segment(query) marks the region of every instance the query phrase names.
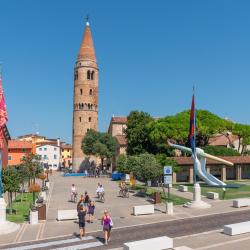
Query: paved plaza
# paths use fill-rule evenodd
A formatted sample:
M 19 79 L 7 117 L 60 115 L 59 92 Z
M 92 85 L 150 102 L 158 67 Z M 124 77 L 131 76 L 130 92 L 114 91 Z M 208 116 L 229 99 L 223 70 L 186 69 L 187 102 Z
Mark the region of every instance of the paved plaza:
M 209 200 L 203 197 L 204 201 L 211 203 L 212 207 L 209 209 L 198 210 L 188 209 L 181 206 L 174 206 L 174 216 L 165 215 L 165 204 L 160 204 L 155 206 L 155 215 L 132 216 L 132 209 L 133 205 L 150 204 L 145 198 L 136 197 L 132 193 L 129 198 L 122 198 L 118 196 L 119 189 L 117 182 L 112 181 L 108 178 L 64 177 L 56 171 L 50 178 L 51 185 L 48 196 L 47 207 L 47 220 L 36 225 L 31 225 L 27 223 L 23 223 L 20 229 L 17 233 L 0 236 L 0 248 L 6 249 L 26 249 L 28 244 L 30 249 L 53 249 L 57 246 L 64 247 L 70 245 L 74 245 L 76 249 L 92 249 L 93 247 L 103 249 L 121 248 L 123 242 L 165 235 L 173 237 L 175 246 L 188 246 L 194 249 L 234 249 L 235 244 L 240 244 L 241 249 L 248 249 L 247 247 L 250 242 L 250 235 L 247 234 L 235 237 L 225 235 L 221 233 L 223 225 L 248 220 L 250 217 L 250 208 L 244 208 L 238 209 L 232 207 L 232 200 L 218 201 Z M 79 194 L 83 193 L 87 191 L 92 199 L 95 200 L 95 192 L 98 182 L 102 183 L 105 189 L 105 195 L 106 199 L 104 203 L 96 202 L 96 213 L 94 223 L 90 224 L 86 222 L 86 228 L 88 237 L 86 241 L 80 242 L 76 235 L 78 232 L 78 225 L 76 221 L 57 221 L 57 209 L 76 209 L 76 204 L 69 201 L 71 184 L 75 184 Z M 109 210 L 112 216 L 114 222 L 114 226 L 112 240 L 109 247 L 104 247 L 102 240 L 102 228 L 100 219 L 105 208 Z M 192 193 L 182 193 L 172 188 L 172 193 L 187 198 L 192 198 Z M 30 244 L 34 244 L 32 248 Z

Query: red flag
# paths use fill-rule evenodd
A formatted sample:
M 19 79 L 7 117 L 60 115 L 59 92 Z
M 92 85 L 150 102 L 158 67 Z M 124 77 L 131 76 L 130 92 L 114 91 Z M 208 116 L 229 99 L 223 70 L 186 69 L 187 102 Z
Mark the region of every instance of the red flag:
M 8 116 L 5 102 L 4 97 L 2 85 L 2 79 L 0 74 L 0 146 L 2 149 L 3 145 L 3 141 L 4 139 L 3 128 L 5 124 L 6 124 L 8 120 Z

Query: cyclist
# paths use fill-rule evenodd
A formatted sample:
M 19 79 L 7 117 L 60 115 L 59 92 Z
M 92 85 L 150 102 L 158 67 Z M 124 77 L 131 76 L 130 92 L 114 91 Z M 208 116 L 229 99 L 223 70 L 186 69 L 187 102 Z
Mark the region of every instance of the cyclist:
M 71 195 L 71 201 L 72 201 L 76 200 L 77 194 L 77 190 L 75 185 L 73 184 L 72 184 L 70 193 Z
M 126 197 L 127 193 L 128 193 L 128 189 L 126 184 L 125 181 L 122 181 L 120 184 L 120 195 L 124 197 Z
M 104 199 L 105 190 L 104 190 L 103 186 L 99 183 L 98 182 L 98 186 L 96 191 L 98 199 Z

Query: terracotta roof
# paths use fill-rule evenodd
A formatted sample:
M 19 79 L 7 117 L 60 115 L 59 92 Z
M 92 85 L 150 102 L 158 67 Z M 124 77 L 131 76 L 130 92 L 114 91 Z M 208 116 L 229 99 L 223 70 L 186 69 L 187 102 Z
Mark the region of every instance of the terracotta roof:
M 216 146 L 226 146 L 230 143 L 229 142 L 228 138 L 224 135 L 217 135 L 219 136 L 215 136 L 209 139 L 209 145 Z M 231 142 L 233 142 L 237 140 L 238 140 L 238 136 L 234 135 L 229 135 L 229 138 Z
M 61 147 L 63 149 L 72 149 L 72 145 L 70 144 L 62 144 Z
M 78 60 L 91 60 L 96 61 L 95 51 L 94 48 L 90 27 L 87 23 L 86 27 L 82 40 L 82 41 L 78 56 Z
M 250 156 L 218 156 L 218 157 L 233 163 L 236 164 L 250 164 Z M 174 158 L 178 165 L 193 165 L 193 162 L 191 157 L 174 157 Z M 209 159 L 208 158 L 206 162 L 208 166 L 209 165 L 222 165 L 224 164 L 217 161 Z
M 36 147 L 47 145 L 57 146 L 57 141 L 44 141 L 36 143 Z
M 122 123 L 126 124 L 127 122 L 127 117 L 112 117 L 111 122 L 114 123 Z
M 127 145 L 127 140 L 125 136 L 123 135 L 116 135 L 115 137 L 119 145 L 122 146 Z
M 45 138 L 45 136 L 41 136 L 36 134 L 25 134 L 27 135 L 18 136 L 17 139 L 21 138 L 20 139 L 22 138 L 29 137 L 34 137 Z
M 25 141 L 13 140 L 9 140 L 8 143 L 8 148 L 11 149 L 27 148 L 32 148 L 32 143 L 30 142 Z

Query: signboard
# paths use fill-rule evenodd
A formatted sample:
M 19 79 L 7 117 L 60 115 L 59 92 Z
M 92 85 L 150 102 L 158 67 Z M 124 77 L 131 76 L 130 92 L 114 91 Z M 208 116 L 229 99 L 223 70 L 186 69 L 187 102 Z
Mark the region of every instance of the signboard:
M 172 175 L 165 175 L 164 178 L 164 183 L 165 185 L 172 184 Z
M 164 175 L 172 175 L 172 166 L 164 166 Z

